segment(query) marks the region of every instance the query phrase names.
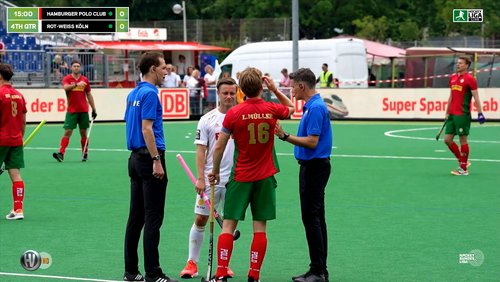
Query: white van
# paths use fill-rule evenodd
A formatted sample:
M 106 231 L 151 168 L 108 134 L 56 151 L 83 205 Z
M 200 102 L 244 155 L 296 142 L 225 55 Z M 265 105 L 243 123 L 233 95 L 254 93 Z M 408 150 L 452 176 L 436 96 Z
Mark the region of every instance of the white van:
M 329 71 L 333 72 L 333 77 L 339 79 L 339 88 L 367 88 L 368 74 L 368 70 L 365 45 L 362 40 L 349 38 L 343 38 L 339 39 L 305 40 L 299 41 L 299 68 L 310 68 L 318 78 L 322 70 L 321 68 L 323 63 L 327 63 L 329 67 Z M 228 55 L 224 61 L 220 64 L 222 72 L 229 72 L 232 77 L 236 77 L 236 73 L 243 70 L 249 66 L 258 68 L 264 73 L 269 73 L 272 78 L 278 82 L 281 78 L 281 70 L 286 67 L 291 74 L 292 70 L 293 61 L 292 48 L 292 41 L 275 41 L 273 42 L 266 42 L 252 43 L 241 46 Z

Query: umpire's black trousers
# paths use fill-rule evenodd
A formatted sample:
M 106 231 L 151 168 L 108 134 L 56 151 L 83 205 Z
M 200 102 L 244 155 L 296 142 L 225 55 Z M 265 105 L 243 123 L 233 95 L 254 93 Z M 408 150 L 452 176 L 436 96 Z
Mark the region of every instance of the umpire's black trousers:
M 164 179 L 160 179 L 153 177 L 153 161 L 147 150 L 138 150 L 131 153 L 128 163 L 128 167 L 131 185 L 130 206 L 129 216 L 126 229 L 124 254 L 125 260 L 125 271 L 133 274 L 138 273 L 138 245 L 142 229 L 144 228 L 143 240 L 144 260 L 144 265 L 147 276 L 156 277 L 162 273 L 159 260 L 159 253 L 158 248 L 160 240 L 160 228 L 162 224 L 164 216 L 164 210 L 168 180 L 166 170 L 164 151 L 160 151 L 162 165 L 165 171 Z
M 310 263 L 310 271 L 319 274 L 327 274 L 327 260 L 328 246 L 327 229 L 325 217 L 325 190 L 331 171 L 331 166 L 329 157 L 323 159 L 315 159 L 304 161 L 299 161 L 300 166 L 299 179 L 299 190 L 302 221 L 304 226 L 309 249 Z

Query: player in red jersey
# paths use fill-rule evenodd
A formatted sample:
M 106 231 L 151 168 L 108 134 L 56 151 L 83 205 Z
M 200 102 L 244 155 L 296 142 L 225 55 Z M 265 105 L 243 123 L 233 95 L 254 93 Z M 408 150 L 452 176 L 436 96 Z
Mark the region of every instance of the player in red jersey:
M 88 79 L 81 74 L 81 62 L 75 59 L 71 64 L 72 73 L 63 78 L 63 85 L 67 98 L 67 111 L 63 128 L 65 129 L 63 136 L 60 143 L 60 148 L 58 152 L 53 153 L 53 157 L 61 163 L 64 159 L 64 155 L 73 131 L 78 123 L 81 137 L 82 157 L 82 161 L 87 161 L 88 146 L 87 135 L 87 130 L 89 127 L 88 105 L 90 104 L 92 111 L 92 119 L 95 119 L 97 115 L 93 97 Z M 83 152 L 86 142 L 87 146 Z
M 258 281 L 261 267 L 266 251 L 267 245 L 266 226 L 267 220 L 273 220 L 276 216 L 275 190 L 277 183 L 274 176 L 279 170 L 277 161 L 274 154 L 274 133 L 277 120 L 289 118 L 294 110 L 294 105 L 288 97 L 278 90 L 273 81 L 268 77 L 262 77 L 261 71 L 255 68 L 247 68 L 242 73 L 239 81 L 241 89 L 247 97 L 244 102 L 233 107 L 228 111 L 224 120 L 219 138 L 215 146 L 212 171 L 208 176 L 212 184 L 219 181 L 220 164 L 225 147 L 231 135 L 234 139 L 235 147 L 234 163 L 231 175 L 226 187 L 226 193 L 224 205 L 224 219 L 222 231 L 218 238 L 217 252 L 218 265 L 216 275 L 211 281 L 227 281 L 227 271 L 233 248 L 233 234 L 239 220 L 244 220 L 247 207 L 250 203 L 252 213 L 254 234 L 250 252 L 250 268 L 248 274 L 248 281 Z M 263 81 L 276 96 L 281 104 L 267 102 L 262 99 Z
M 13 208 L 11 212 L 5 217 L 9 220 L 23 219 L 24 182 L 20 173 L 20 169 L 24 167 L 23 136 L 25 131 L 26 117 L 27 110 L 25 100 L 22 94 L 12 87 L 10 80 L 14 74 L 11 65 L 0 63 L 0 164 L 4 163 L 12 182 Z
M 475 105 L 478 111 L 478 121 L 481 125 L 485 122 L 485 118 L 482 112 L 481 104 L 477 89 L 477 81 L 472 75 L 467 72 L 471 62 L 470 58 L 466 56 L 461 56 L 457 61 L 457 72 L 451 76 L 449 83 L 451 90 L 447 105 L 446 116 L 447 120 L 446 125 L 444 142 L 456 157 L 459 163 L 458 169 L 451 172 L 454 175 L 461 175 L 465 176 L 469 174 L 467 167 L 471 164 L 468 161 L 469 151 L 468 138 L 471 122 L 471 116 L 470 112 L 471 104 L 471 98 L 474 97 Z M 455 135 L 459 135 L 460 149 L 453 139 Z

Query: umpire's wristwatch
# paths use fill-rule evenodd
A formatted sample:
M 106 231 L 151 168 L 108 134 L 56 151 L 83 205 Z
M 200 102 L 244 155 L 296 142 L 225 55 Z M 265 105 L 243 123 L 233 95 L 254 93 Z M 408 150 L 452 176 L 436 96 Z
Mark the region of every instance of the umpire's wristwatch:
M 161 157 L 159 154 L 157 155 L 151 158 L 153 159 L 151 160 L 158 161 L 162 158 Z
M 283 137 L 279 137 L 280 140 L 284 141 L 288 140 L 286 139 L 291 135 L 289 133 L 285 132 L 284 133 Z

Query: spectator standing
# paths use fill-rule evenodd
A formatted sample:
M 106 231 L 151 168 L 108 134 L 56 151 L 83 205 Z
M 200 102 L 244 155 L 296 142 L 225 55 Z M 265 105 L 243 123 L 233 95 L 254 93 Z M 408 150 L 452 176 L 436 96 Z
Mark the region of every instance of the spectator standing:
M 179 83 L 179 79 L 176 73 L 174 72 L 174 68 L 172 64 L 167 64 L 166 67 L 167 73 L 164 78 L 164 82 L 163 82 L 162 86 L 166 88 L 174 88 L 178 87 Z
M 322 71 L 316 81 L 316 83 L 320 82 L 320 88 L 331 88 L 335 87 L 333 75 L 328 69 L 328 64 L 324 63 L 322 66 Z
M 216 91 L 215 87 L 217 79 L 217 78 L 214 74 L 214 70 L 211 65 L 206 65 L 204 71 L 205 69 L 205 77 L 204 75 L 205 82 L 208 92 L 207 102 L 208 104 L 208 110 L 215 108 L 216 96 Z
M 279 86 L 282 87 L 281 90 L 283 93 L 289 97 L 290 97 L 290 88 L 289 90 L 290 84 L 290 80 L 288 72 L 289 71 L 285 68 L 284 67 L 281 71 L 282 77 L 280 81 Z

